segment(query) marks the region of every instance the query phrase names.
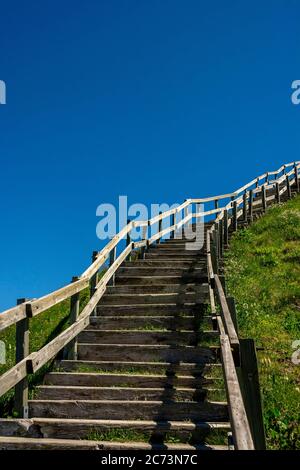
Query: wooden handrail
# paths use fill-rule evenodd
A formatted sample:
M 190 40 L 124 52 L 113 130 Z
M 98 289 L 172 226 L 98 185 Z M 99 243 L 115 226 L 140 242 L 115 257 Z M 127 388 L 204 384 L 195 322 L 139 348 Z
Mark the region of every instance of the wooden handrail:
M 117 234 L 110 241 L 97 255 L 95 260 L 82 274 L 76 283 L 71 283 L 55 291 L 44 296 L 21 305 L 8 309 L 0 314 L 0 331 L 1 331 L 27 317 L 34 316 L 46 310 L 60 302 L 67 299 L 86 288 L 90 280 L 104 264 L 107 260 L 111 252 L 126 235 L 135 227 L 141 227 L 150 226 L 162 220 L 187 208 L 194 203 L 209 202 L 215 200 L 220 200 L 232 197 L 237 197 L 241 192 L 250 187 L 258 180 L 264 179 L 267 173 L 265 173 L 232 193 L 205 198 L 192 199 L 188 199 L 178 207 L 165 212 L 146 221 L 132 221 L 128 224 Z M 215 209 L 198 213 L 189 214 L 175 225 L 167 228 L 153 236 L 149 240 L 150 244 L 159 238 L 177 230 L 193 218 L 205 217 L 209 215 L 218 214 L 216 221 L 222 220 L 225 211 L 231 208 L 232 200 L 229 203 L 222 207 Z M 283 165 L 276 171 L 268 172 L 269 176 L 278 174 L 292 165 L 293 169 L 287 173 L 288 177 L 292 175 L 295 167 L 300 168 L 300 163 L 299 161 Z M 285 174 L 275 181 L 280 184 L 287 175 Z M 146 241 L 137 242 L 136 247 L 145 245 Z M 237 207 L 243 201 L 243 197 L 237 200 Z M 285 192 L 285 188 L 280 189 L 280 195 Z M 260 191 L 259 187 L 252 191 Z
M 225 329 L 227 335 L 228 335 L 231 347 L 237 352 L 239 345 L 239 340 L 229 309 L 224 291 L 220 280 L 218 274 L 214 274 L 215 281 L 216 291 L 221 309 L 221 315 Z
M 298 179 L 299 161 L 293 164 L 284 165 L 275 172 L 265 174 L 245 185 L 234 193 L 234 198 L 230 195 L 223 195 L 232 198 L 223 208 L 214 209 L 219 213 L 210 229 L 207 230 L 206 250 L 207 256 L 207 268 L 211 309 L 216 317 L 220 340 L 223 373 L 229 407 L 230 421 L 232 430 L 235 450 L 254 450 L 254 441 L 251 430 L 260 433 L 263 426 L 262 421 L 257 426 L 252 423 L 250 427 L 238 377 L 235 367 L 242 367 L 241 359 L 240 342 L 232 314 L 235 315 L 233 305 L 230 310 L 222 284 L 218 274 L 219 264 L 219 257 L 223 250 L 224 242 L 224 235 L 223 230 L 227 231 L 226 240 L 228 233 L 228 228 L 232 223 L 232 229 L 237 231 L 237 221 L 242 215 L 244 223 L 247 219 L 248 209 L 250 210 L 252 218 L 252 207 L 262 204 L 262 210 L 266 210 L 268 201 L 276 199 L 280 203 L 280 195 L 287 191 L 290 199 L 292 186 L 295 182 L 299 191 Z M 277 175 L 284 170 L 284 174 L 271 183 L 269 179 L 271 175 Z M 216 311 L 214 293 L 215 292 L 220 308 L 220 316 Z M 276 194 L 267 195 L 267 191 L 276 188 Z M 228 213 L 233 210 L 232 218 L 228 221 Z M 286 168 L 293 165 L 293 169 L 287 172 Z M 263 184 L 259 185 L 259 181 L 264 179 Z M 258 196 L 253 200 L 253 193 Z M 212 263 L 212 252 L 215 259 Z M 251 188 L 255 184 L 257 188 Z M 226 227 L 223 226 L 226 221 Z
M 232 354 L 229 337 L 227 335 L 221 334 L 220 339 L 223 372 L 225 380 L 224 380 L 227 393 L 229 408 L 230 420 L 233 436 L 235 450 L 254 450 L 254 446 L 249 424 L 241 391 Z
M 56 356 L 59 351 L 70 343 L 88 325 L 90 316 L 104 293 L 108 284 L 121 264 L 135 248 L 148 246 L 163 237 L 174 232 L 194 219 L 211 215 L 218 214 L 215 221 L 219 222 L 224 216 L 224 210 L 231 210 L 233 201 L 237 208 L 247 200 L 241 193 L 266 177 L 265 173 L 233 193 L 198 199 L 188 199 L 177 207 L 164 212 L 146 221 L 131 221 L 116 234 L 109 242 L 95 257 L 92 263 L 77 280 L 50 293 L 37 299 L 31 300 L 0 313 L 0 331 L 27 318 L 33 317 L 55 305 L 76 295 L 88 286 L 90 282 L 94 280 L 92 295 L 88 303 L 69 328 L 62 332 L 52 341 L 38 351 L 32 353 L 18 363 L 0 377 L 0 396 L 24 379 L 31 372 L 35 372 L 45 363 Z M 207 250 L 208 262 L 208 272 L 210 284 L 210 295 L 212 291 L 212 285 L 215 281 L 214 287 L 220 303 L 223 328 L 222 332 L 226 333 L 230 345 L 236 356 L 238 352 L 239 340 L 228 307 L 225 294 L 219 277 L 214 271 L 211 257 L 210 234 L 215 230 L 214 225 L 208 232 Z M 171 216 L 173 221 L 167 228 L 161 229 L 154 235 L 148 237 L 145 230 L 142 241 L 130 242 L 130 232 L 135 227 L 149 227 Z M 275 172 L 269 172 L 268 175 L 277 175 L 284 171 L 283 175 L 274 182 L 266 186 L 266 190 L 284 182 L 286 178 L 290 178 L 289 184 L 293 183 L 296 178 L 294 174 L 296 167 L 296 176 L 300 166 L 299 162 L 284 165 Z M 234 198 L 224 206 L 198 213 L 187 213 L 189 206 L 195 203 L 218 201 L 227 198 Z M 129 236 L 129 243 L 118 257 L 110 255 L 122 239 Z M 95 281 L 98 272 L 110 256 L 111 264 L 99 282 Z M 183 210 L 183 217 L 176 224 L 176 216 Z M 279 191 L 279 197 L 287 190 L 285 184 Z M 275 194 L 265 198 L 267 201 L 276 198 Z M 243 210 L 238 210 L 236 216 L 238 219 Z M 286 169 L 293 165 L 293 169 L 287 173 Z M 227 346 L 224 346 L 226 355 L 228 354 Z M 260 192 L 262 186 L 254 190 Z M 232 220 L 228 220 L 229 227 Z

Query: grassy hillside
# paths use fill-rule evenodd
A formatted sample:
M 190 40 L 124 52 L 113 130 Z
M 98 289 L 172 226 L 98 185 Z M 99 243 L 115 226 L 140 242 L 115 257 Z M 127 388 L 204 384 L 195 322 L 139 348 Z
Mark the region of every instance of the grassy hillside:
M 266 215 L 251 226 L 236 233 L 231 240 L 229 249 L 225 256 L 225 270 L 230 294 L 236 298 L 240 336 L 255 338 L 257 346 L 263 348 L 258 354 L 268 448 L 276 449 L 300 449 L 300 364 L 294 364 L 291 359 L 293 353 L 292 342 L 300 339 L 300 197 L 298 196 L 286 203 L 269 209 Z

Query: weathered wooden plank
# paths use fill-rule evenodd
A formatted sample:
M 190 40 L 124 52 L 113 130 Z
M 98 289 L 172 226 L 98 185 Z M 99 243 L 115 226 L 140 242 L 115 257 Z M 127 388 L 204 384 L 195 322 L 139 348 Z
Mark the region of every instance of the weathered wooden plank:
M 17 364 L 26 358 L 29 354 L 29 319 L 25 318 L 20 321 L 16 324 L 16 350 L 15 363 Z M 28 418 L 28 381 L 26 376 L 25 378 L 18 382 L 15 387 L 14 404 L 14 409 L 18 416 L 24 418 Z M 18 299 L 17 303 L 20 305 L 25 303 L 27 299 Z
M 221 363 L 216 363 L 212 361 L 206 362 L 187 362 L 183 361 L 179 362 L 159 362 L 141 361 L 139 357 L 136 361 L 116 360 L 88 360 L 66 361 L 64 360 L 56 362 L 57 367 L 61 370 L 67 372 L 81 371 L 83 368 L 95 371 L 102 374 L 106 373 L 119 374 L 120 372 L 128 375 L 133 373 L 137 374 L 142 373 L 142 374 L 147 373 L 158 375 L 164 374 L 168 376 L 185 375 L 192 375 L 196 377 L 204 375 L 208 377 L 212 374 L 216 375 L 213 371 L 220 371 L 221 367 Z
M 26 308 L 24 304 L 22 304 L 5 311 L 0 314 L 0 331 L 1 331 L 14 324 L 21 320 L 26 318 Z
M 99 387 L 130 387 L 163 388 L 183 387 L 184 388 L 201 388 L 204 386 L 220 385 L 220 380 L 202 376 L 196 377 L 189 375 L 176 375 L 168 376 L 166 375 L 134 374 L 87 372 L 83 373 L 84 372 L 52 372 L 47 374 L 44 381 L 45 385 L 74 386 Z M 181 373 L 186 374 L 182 367 Z
M 228 334 L 231 346 L 237 350 L 239 345 L 239 341 L 230 312 L 229 308 L 226 301 L 226 297 L 220 280 L 218 275 L 215 275 L 215 279 L 216 291 L 221 308 L 221 314 L 225 329 L 227 334 Z
M 104 344 L 135 344 L 154 345 L 156 344 L 161 345 L 165 344 L 184 345 L 195 345 L 202 340 L 213 340 L 215 336 L 215 332 L 209 330 L 196 333 L 191 331 L 155 331 L 157 332 L 150 331 L 132 330 L 128 331 L 89 329 L 80 333 L 79 340 L 81 343 Z M 135 328 L 133 324 L 131 328 Z
M 173 284 L 157 285 L 153 284 L 145 285 L 117 285 L 113 287 L 108 287 L 105 294 L 111 294 L 115 295 L 122 294 L 156 294 L 163 293 L 161 294 L 170 293 L 188 293 L 188 292 L 192 293 L 197 292 L 203 294 L 207 294 L 207 284 L 200 285 L 195 283 L 191 283 L 185 284 Z
M 136 400 L 133 407 L 132 401 L 122 400 L 35 400 L 29 401 L 30 415 L 36 417 L 71 418 L 84 419 L 88 418 L 99 419 L 160 419 L 175 420 L 187 419 L 211 421 L 226 421 L 228 418 L 228 411 L 227 404 L 222 402 L 184 402 L 140 401 Z
M 32 316 L 36 316 L 38 314 L 59 303 L 67 299 L 71 296 L 81 291 L 88 286 L 89 282 L 88 278 L 81 278 L 77 281 L 69 284 L 45 296 L 30 302 L 32 312 Z
M 0 376 L 0 397 L 8 391 L 23 379 L 26 377 L 27 373 L 27 361 L 32 356 L 29 356 L 29 357 L 23 360 L 10 369 L 6 372 Z
M 159 304 L 168 303 L 166 304 L 176 303 L 180 305 L 187 303 L 201 303 L 208 299 L 208 285 L 207 287 L 207 292 L 191 293 L 187 292 L 169 293 L 147 294 L 105 294 L 102 298 L 101 304 L 121 305 L 142 304 Z
M 180 387 L 167 388 L 141 387 L 123 386 L 123 383 L 121 387 L 115 386 L 103 386 L 99 387 L 89 386 L 74 386 L 46 385 L 40 386 L 36 388 L 36 399 L 41 400 L 127 400 L 134 401 L 138 400 L 157 401 L 172 401 L 176 402 L 189 401 L 195 401 L 200 402 L 204 400 L 208 393 L 207 389 L 180 388 Z
M 31 355 L 31 368 L 34 374 L 38 370 L 51 359 L 56 356 L 56 354 L 82 331 L 89 323 L 89 316 L 86 315 L 82 317 L 82 313 L 77 321 L 62 333 L 60 334 L 53 340 L 37 352 Z
M 81 276 L 81 278 L 87 277 L 90 280 L 91 276 L 97 272 L 107 259 L 109 255 L 111 250 L 116 246 L 117 246 L 120 241 L 132 230 L 133 226 L 133 222 L 131 222 L 125 226 L 98 254 L 94 263 L 87 268 Z
M 125 286 L 126 285 L 140 286 L 157 285 L 161 285 L 163 286 L 173 284 L 175 285 L 181 283 L 207 283 L 208 279 L 207 275 L 203 274 L 191 273 L 187 272 L 183 272 L 182 275 L 172 275 L 174 274 L 159 276 L 152 275 L 144 276 L 140 275 L 140 276 L 121 274 L 117 274 L 116 278 L 117 287 L 119 285 Z
M 101 441 L 70 439 L 54 439 L 46 438 L 42 439 L 36 438 L 10 437 L 0 437 L 0 450 L 90 450 L 100 451 L 107 450 L 115 451 L 118 450 L 148 450 L 146 451 L 155 450 L 159 451 L 170 450 L 186 451 L 201 450 L 227 450 L 227 446 L 217 445 L 211 445 L 197 444 L 193 445 L 187 444 L 158 444 L 152 443 L 148 444 L 143 442 L 119 442 Z
M 194 316 L 184 317 L 180 317 L 175 315 L 163 316 L 155 316 L 151 315 L 139 316 L 135 315 L 127 316 L 104 316 L 91 318 L 91 324 L 87 329 L 95 329 L 99 328 L 108 330 L 109 329 L 122 329 L 129 330 L 135 328 L 141 328 L 148 329 L 150 325 L 154 329 L 165 329 L 174 331 L 179 330 L 193 330 L 199 323 Z
M 235 448 L 238 450 L 254 450 L 254 447 L 249 425 L 237 376 L 234 363 L 229 340 L 228 335 L 221 335 L 220 339 L 221 343 L 222 363 L 223 367 L 229 407 L 230 419 Z
M 141 362 L 157 361 L 174 363 L 180 361 L 206 364 L 215 360 L 215 352 L 216 348 L 210 348 L 187 346 L 153 345 L 141 345 L 119 344 L 102 344 L 80 343 L 78 345 L 79 360 L 86 360 L 127 361 L 125 362 L 143 361 Z
M 202 422 L 196 423 L 180 421 L 161 421 L 141 420 L 137 421 L 129 420 L 100 420 L 82 419 L 80 420 L 64 418 L 59 419 L 53 418 L 32 418 L 34 419 L 19 420 L 21 419 L 0 420 L 0 430 L 1 436 L 28 437 L 36 437 L 43 436 L 43 438 L 78 439 L 84 439 L 91 434 L 91 431 L 104 432 L 114 429 L 126 429 L 144 432 L 145 433 L 151 433 L 151 436 L 162 436 L 166 433 L 175 433 L 176 436 L 182 438 L 189 438 L 192 433 L 194 443 L 198 440 L 203 442 L 203 438 L 208 434 L 223 431 L 227 431 L 231 428 L 228 422 Z
M 158 315 L 162 316 L 167 315 L 174 315 L 179 318 L 188 315 L 192 315 L 196 316 L 200 313 L 199 304 L 192 304 L 176 305 L 176 303 L 166 304 L 134 304 L 132 303 L 128 305 L 105 305 L 100 303 L 97 308 L 97 314 L 101 316 L 124 316 L 132 315 L 139 316 L 149 316 Z

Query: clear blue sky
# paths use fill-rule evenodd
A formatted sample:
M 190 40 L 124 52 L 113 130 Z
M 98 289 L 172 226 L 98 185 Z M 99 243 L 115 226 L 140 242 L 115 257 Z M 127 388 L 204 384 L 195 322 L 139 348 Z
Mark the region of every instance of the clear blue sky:
M 300 78 L 299 29 L 300 15 L 299 0 L 247 1 L 153 0 L 17 1 L 1 2 L 0 57 L 0 79 L 7 83 L 7 105 L 0 105 L 1 213 L 0 248 L 0 309 L 14 305 L 17 297 L 36 297 L 62 285 L 73 275 L 80 274 L 90 261 L 91 252 L 101 245 L 95 234 L 97 205 L 103 202 L 116 202 L 119 194 L 127 194 L 130 202 L 180 202 L 185 198 L 231 191 L 259 173 L 280 166 L 282 162 L 299 158 L 300 107 L 291 104 L 291 82 Z

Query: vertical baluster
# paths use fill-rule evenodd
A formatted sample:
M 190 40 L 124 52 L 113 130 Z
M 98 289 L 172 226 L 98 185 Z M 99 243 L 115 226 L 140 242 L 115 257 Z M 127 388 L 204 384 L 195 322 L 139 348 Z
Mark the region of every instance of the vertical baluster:
M 159 234 L 162 230 L 162 219 L 159 219 L 158 224 L 158 232 Z M 157 240 L 157 244 L 159 244 L 161 239 L 161 238 L 160 236 Z M 163 215 L 162 214 L 162 212 L 159 212 L 159 216 Z
M 299 182 L 298 169 L 296 164 L 295 162 L 294 169 L 295 185 L 296 191 L 299 192 Z
M 247 220 L 247 191 L 245 191 L 243 195 L 243 219 L 245 223 Z
M 170 219 L 170 226 L 174 226 L 175 224 L 175 214 L 171 214 Z M 170 233 L 170 238 L 173 239 L 175 238 L 175 230 L 171 232 Z
M 221 260 L 223 258 L 224 250 L 224 244 L 223 227 L 223 220 L 221 219 L 218 224 L 219 226 L 219 248 L 220 256 Z
M 253 216 L 253 192 L 252 188 L 249 192 L 249 206 L 248 208 L 249 210 L 248 215 L 251 223 Z
M 126 237 L 126 247 L 128 247 L 131 243 L 131 230 L 129 230 Z M 131 251 L 126 258 L 126 261 L 131 261 Z M 127 221 L 127 225 L 131 222 L 129 218 Z
M 232 230 L 235 231 L 237 230 L 237 202 L 235 201 L 233 201 L 233 205 L 232 218 Z
M 263 212 L 265 212 L 267 207 L 266 198 L 266 192 L 265 185 L 262 185 L 262 191 L 261 195 L 262 201 L 262 208 Z
M 292 195 L 291 192 L 291 187 L 289 177 L 290 176 L 286 175 L 286 181 L 287 195 L 288 199 L 290 199 Z
M 26 358 L 29 354 L 29 318 L 27 317 L 17 322 L 16 327 L 16 364 Z M 15 387 L 15 394 L 14 407 L 15 411 L 20 418 L 28 418 L 28 380 L 27 376 L 19 382 Z M 28 299 L 23 298 L 17 300 L 17 305 L 19 305 L 27 302 Z
M 79 315 L 80 307 L 80 295 L 81 294 L 77 293 L 71 296 L 70 301 L 70 325 L 71 325 L 76 322 Z M 63 357 L 69 360 L 77 360 L 77 337 L 70 341 L 70 342 L 65 348 L 63 355 Z M 78 281 L 79 277 L 75 276 L 73 277 L 72 278 L 72 283 Z
M 228 211 L 226 208 L 224 211 L 224 244 L 226 248 L 228 245 Z
M 110 268 L 116 260 L 116 251 L 117 247 L 116 246 L 110 251 L 109 266 Z M 115 272 L 109 281 L 108 280 L 108 285 L 113 286 L 115 286 Z
M 278 182 L 277 181 L 275 187 L 276 199 L 277 203 L 280 203 L 280 187 Z

